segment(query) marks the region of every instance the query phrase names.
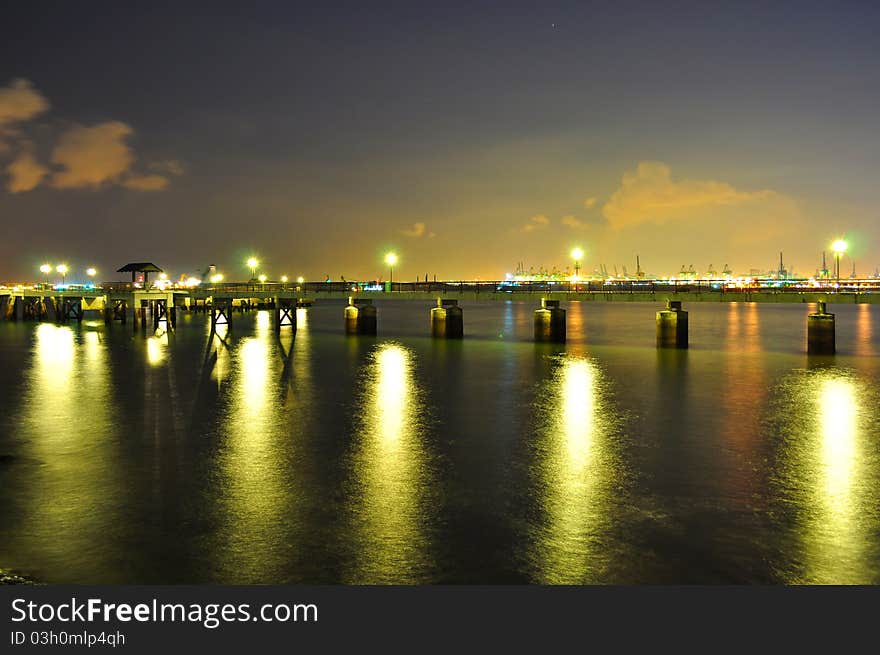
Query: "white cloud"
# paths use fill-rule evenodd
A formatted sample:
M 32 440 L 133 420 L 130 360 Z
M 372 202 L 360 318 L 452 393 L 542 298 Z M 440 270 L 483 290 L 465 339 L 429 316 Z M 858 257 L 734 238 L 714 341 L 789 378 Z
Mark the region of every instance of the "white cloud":
M 37 187 L 48 173 L 48 168 L 39 163 L 34 157 L 30 149 L 24 149 L 13 162 L 8 165 L 6 169 L 9 176 L 9 180 L 7 184 L 7 189 L 12 193 L 17 193 L 29 191 Z
M 419 238 L 425 235 L 426 231 L 426 224 L 421 222 L 416 222 L 411 227 L 400 231 L 403 236 L 414 238 Z
M 741 205 L 773 197 L 775 193 L 771 190 L 741 191 L 726 183 L 712 180 L 673 180 L 670 167 L 665 162 L 639 162 L 636 171 L 624 173 L 621 184 L 601 210 L 612 228 L 618 229 L 644 223 L 663 223 L 674 220 L 692 218 L 694 214 L 712 207 Z
M 583 205 L 586 209 L 590 209 L 591 208 L 595 205 L 597 201 L 597 197 L 589 197 L 584 200 Z
M 117 120 L 90 126 L 74 126 L 62 134 L 51 154 L 51 163 L 61 168 L 51 176 L 50 185 L 58 189 L 87 188 L 97 189 L 107 185 L 119 184 L 127 188 L 140 191 L 158 191 L 167 187 L 169 178 L 158 175 L 142 175 L 131 172 L 131 168 L 135 160 L 135 155 L 125 140 L 133 133 L 132 127 Z
M 119 121 L 110 121 L 91 126 L 74 125 L 62 132 L 51 151 L 48 168 L 39 162 L 33 153 L 28 135 L 27 123 L 50 108 L 49 102 L 28 80 L 15 79 L 7 87 L 0 87 L 0 155 L 9 155 L 17 149 L 20 154 L 4 168 L 9 177 L 6 187 L 12 193 L 30 191 L 44 182 L 57 189 L 89 188 L 94 189 L 115 185 L 138 191 L 157 191 L 165 189 L 169 183 L 169 176 L 183 174 L 184 166 L 177 160 L 154 161 L 148 167 L 151 172 L 146 174 L 132 170 L 136 157 L 127 140 L 133 133 L 131 126 Z
M 561 223 L 566 226 L 574 229 L 578 229 L 584 227 L 584 223 L 572 215 L 567 215 L 562 217 Z
M 149 169 L 155 172 L 165 174 L 178 176 L 184 174 L 185 168 L 181 162 L 177 160 L 167 160 L 154 162 L 149 164 Z
M 164 190 L 169 185 L 169 178 L 159 175 L 133 175 L 124 179 L 121 184 L 126 188 L 139 191 L 157 191 Z
M 0 87 L 0 125 L 5 125 L 27 121 L 48 110 L 49 106 L 48 100 L 26 79 L 15 79 L 7 87 Z
M 529 222 L 524 225 L 520 228 L 520 232 L 529 233 L 533 231 L 547 226 L 550 222 L 549 218 L 545 215 L 541 214 L 530 217 Z

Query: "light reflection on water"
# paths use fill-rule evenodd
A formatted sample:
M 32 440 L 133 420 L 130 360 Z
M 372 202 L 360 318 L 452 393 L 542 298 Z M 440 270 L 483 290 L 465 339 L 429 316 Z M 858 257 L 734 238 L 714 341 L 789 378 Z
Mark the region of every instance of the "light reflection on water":
M 608 555 L 596 547 L 604 540 L 609 524 L 608 509 L 610 486 L 615 474 L 609 451 L 614 423 L 610 407 L 603 396 L 604 386 L 602 371 L 592 360 L 578 356 L 560 356 L 553 361 L 550 378 L 539 399 L 538 410 L 536 481 L 541 513 L 534 527 L 534 550 L 529 555 L 536 582 L 552 584 L 577 584 L 600 579 Z
M 795 508 L 797 519 L 794 529 L 800 552 L 794 555 L 787 581 L 800 583 L 843 584 L 876 582 L 880 563 L 870 554 L 868 526 L 877 520 L 876 491 L 876 423 L 869 420 L 877 400 L 876 392 L 850 371 L 831 367 L 820 367 L 791 375 L 782 385 L 784 407 L 780 413 L 784 432 L 780 486 L 782 500 Z
M 118 509 L 122 494 L 116 463 L 116 447 L 112 440 L 108 368 L 100 333 L 44 323 L 35 328 L 34 364 L 21 411 L 24 433 L 33 437 L 27 441 L 25 457 L 37 463 L 29 484 L 28 512 L 20 530 L 29 551 L 38 555 L 40 561 L 57 566 L 76 566 L 95 574 L 112 563 L 112 554 L 106 550 L 93 548 L 96 542 L 113 543 L 115 529 L 106 527 L 118 525 Z
M 395 343 L 385 343 L 375 348 L 370 354 L 365 367 L 355 438 L 351 469 L 354 477 L 353 520 L 354 558 L 345 582 L 367 584 L 416 583 L 429 580 L 433 564 L 428 534 L 430 487 L 432 481 L 423 440 L 422 392 L 415 381 L 413 355 L 407 348 Z
M 394 342 L 341 336 L 341 306 L 297 310 L 298 331 L 274 334 L 269 313 L 236 314 L 231 331 L 221 326 L 212 340 L 206 315 L 185 317 L 176 332 L 150 336 L 98 325 L 0 324 L 8 419 L 0 428 L 0 564 L 51 582 L 696 582 L 880 582 L 880 419 L 878 415 L 876 306 L 839 307 L 839 355 L 825 360 L 807 360 L 799 339 L 806 307 L 731 305 L 689 307 L 695 327 L 704 313 L 716 323 L 695 333 L 689 352 L 654 352 L 653 307 L 583 304 L 569 314 L 583 332 L 578 341 L 546 348 L 530 342 L 534 302 L 465 308 L 468 338 L 452 345 L 414 336 Z M 380 307 L 383 325 L 424 323 L 426 307 Z M 638 322 L 641 340 L 633 346 L 626 331 Z
M 289 429 L 291 414 L 297 410 L 292 404 L 284 402 L 290 392 L 289 359 L 297 358 L 298 392 L 304 395 L 308 390 L 309 362 L 306 348 L 297 348 L 289 329 L 278 336 L 274 334 L 269 311 L 258 311 L 252 336 L 243 337 L 235 343 L 230 357 L 233 370 L 228 388 L 229 404 L 221 427 L 223 443 L 218 457 L 219 475 L 218 486 L 213 490 L 222 520 L 216 552 L 212 553 L 225 579 L 245 583 L 268 583 L 282 578 L 292 545 L 287 540 L 283 526 L 296 515 L 289 510 L 299 495 L 300 482 L 291 471 L 291 457 L 296 454 L 302 432 L 310 426 L 307 416 L 300 414 L 294 430 Z M 303 347 L 307 332 L 303 330 L 296 338 Z M 218 346 L 218 352 L 226 351 L 226 346 Z

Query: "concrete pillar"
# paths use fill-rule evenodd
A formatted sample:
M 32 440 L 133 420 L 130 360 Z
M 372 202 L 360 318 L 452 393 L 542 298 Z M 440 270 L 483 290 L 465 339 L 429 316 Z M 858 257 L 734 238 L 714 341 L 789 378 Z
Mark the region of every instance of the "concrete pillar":
M 667 300 L 667 308 L 656 313 L 656 339 L 658 348 L 688 348 L 688 312 L 681 309 L 681 301 L 675 301 Z
M 432 308 L 430 313 L 431 327 L 431 333 L 434 338 L 463 338 L 463 314 L 461 308 L 458 307 L 458 301 L 451 299 L 442 299 L 438 298 L 436 307 Z
M 826 313 L 826 302 L 817 302 L 817 312 L 807 315 L 807 354 L 832 355 L 836 352 L 835 333 L 835 314 Z
M 366 335 L 377 335 L 377 312 L 376 308 L 372 306 L 372 300 L 368 299 L 354 299 L 349 296 L 349 305 L 345 307 L 344 314 L 345 333 L 351 335 L 355 334 Z
M 534 340 L 538 342 L 549 342 L 564 343 L 566 340 L 566 311 L 560 308 L 558 300 L 547 300 L 542 298 L 541 303 L 541 307 L 534 312 Z

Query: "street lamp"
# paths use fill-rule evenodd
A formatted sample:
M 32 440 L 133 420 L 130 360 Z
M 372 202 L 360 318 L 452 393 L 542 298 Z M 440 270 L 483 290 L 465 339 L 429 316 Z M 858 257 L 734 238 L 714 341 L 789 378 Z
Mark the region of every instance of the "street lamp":
M 256 270 L 259 265 L 259 260 L 255 257 L 251 257 L 247 259 L 246 263 L 251 272 L 251 281 L 254 281 L 256 278 Z
M 579 273 L 580 263 L 584 255 L 583 250 L 579 247 L 575 247 L 571 252 L 571 256 L 574 261 L 575 275 L 575 280 L 579 279 Z
M 301 285 L 302 284 L 304 283 L 304 278 L 303 276 L 299 276 L 297 279 L 297 283 Z
M 94 278 L 97 272 L 96 268 L 92 267 L 89 267 L 86 271 L 86 273 L 89 277 Z
M 261 284 L 265 284 L 267 277 L 265 274 L 260 274 L 258 279 Z
M 283 289 L 285 284 L 286 285 L 289 279 L 287 275 L 282 275 L 280 279 L 281 282 L 283 286 L 282 287 Z
M 223 281 L 223 275 L 219 273 L 216 273 L 210 277 L 210 282 L 213 284 L 217 284 Z
M 66 264 L 61 264 L 56 267 L 56 271 L 61 275 L 62 279 L 62 286 L 64 286 L 65 282 L 66 275 L 69 269 Z
M 847 242 L 842 239 L 837 239 L 831 244 L 831 248 L 835 255 L 836 265 L 836 280 L 838 288 L 840 284 L 840 263 L 842 255 L 846 252 L 848 246 Z
M 48 263 L 41 265 L 40 270 L 46 277 L 46 284 L 48 288 L 49 282 L 49 275 L 52 270 L 52 266 Z
M 385 257 L 385 262 L 389 267 L 390 272 L 389 279 L 389 291 L 393 293 L 393 268 L 398 261 L 398 256 L 393 252 L 388 252 Z

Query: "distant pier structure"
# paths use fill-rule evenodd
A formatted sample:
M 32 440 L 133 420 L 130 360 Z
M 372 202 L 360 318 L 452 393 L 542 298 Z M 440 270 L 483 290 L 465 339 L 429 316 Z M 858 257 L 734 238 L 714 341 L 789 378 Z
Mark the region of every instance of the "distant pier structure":
M 220 290 L 214 287 L 178 289 L 151 288 L 150 276 L 163 274 L 163 269 L 151 262 L 132 262 L 120 268 L 116 272 L 131 274 L 131 283 L 109 283 L 99 287 L 74 285 L 54 287 L 46 285 L 37 285 L 32 288 L 18 288 L 0 291 L 0 318 L 13 321 L 83 322 L 86 312 L 96 311 L 108 327 L 116 323 L 125 324 L 131 316 L 135 330 L 147 331 L 149 327 L 168 331 L 176 329 L 178 313 L 182 311 L 203 311 L 211 314 L 212 326 L 223 324 L 231 327 L 230 316 L 234 308 L 244 311 L 260 307 L 275 310 L 275 331 L 285 328 L 296 330 L 296 307 L 311 306 L 312 300 L 303 298 L 300 290 L 253 288 L 249 286 Z

